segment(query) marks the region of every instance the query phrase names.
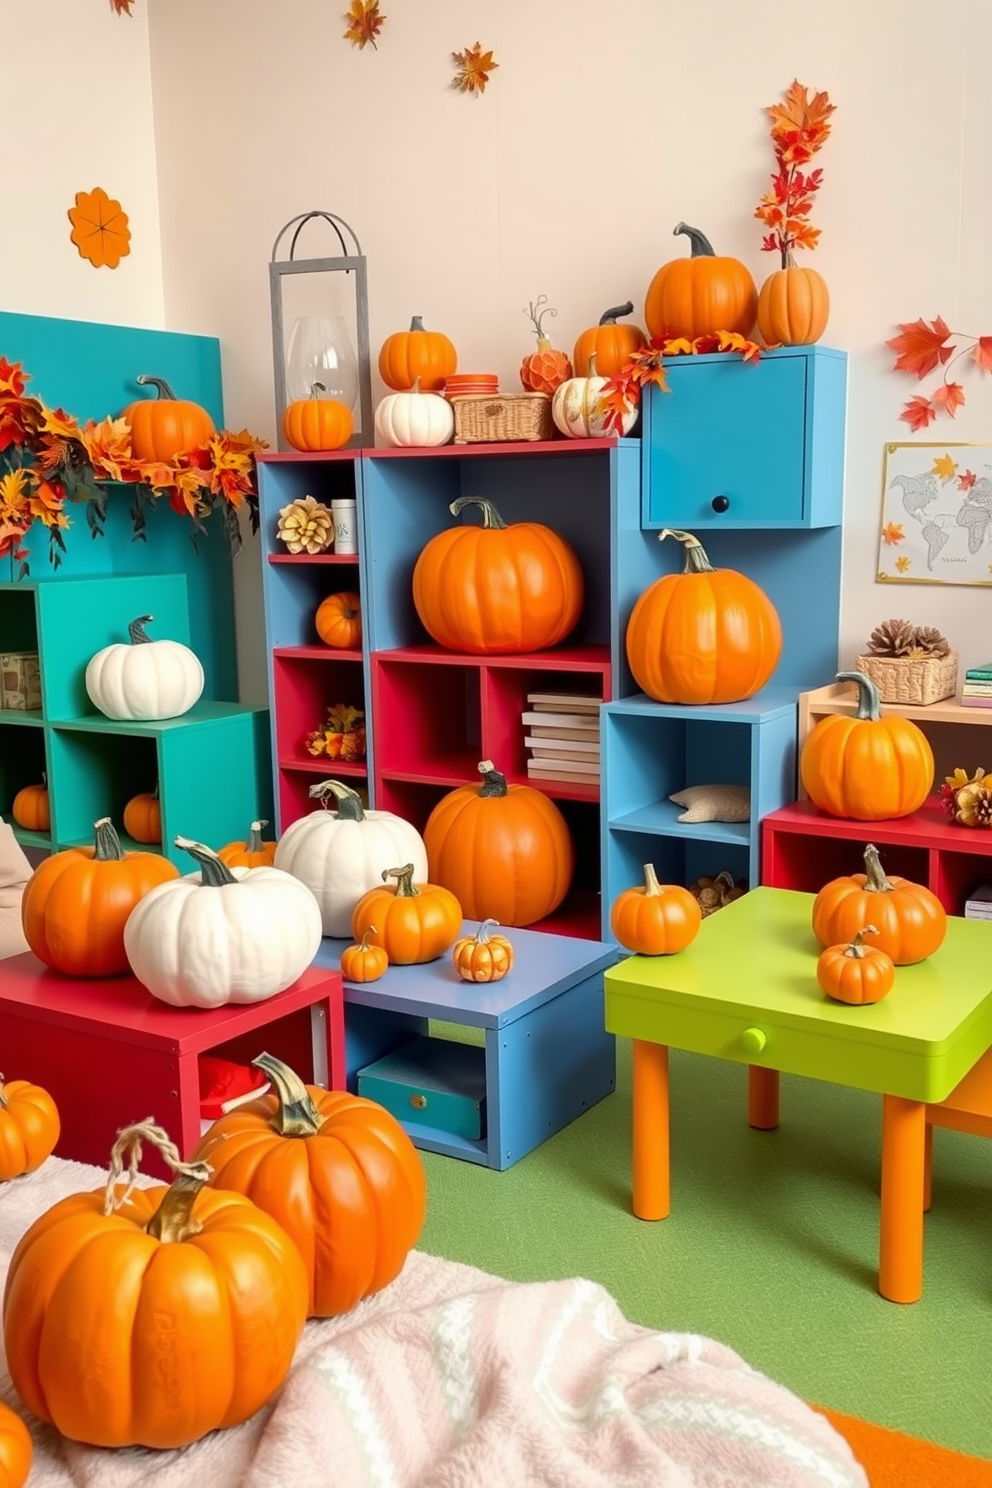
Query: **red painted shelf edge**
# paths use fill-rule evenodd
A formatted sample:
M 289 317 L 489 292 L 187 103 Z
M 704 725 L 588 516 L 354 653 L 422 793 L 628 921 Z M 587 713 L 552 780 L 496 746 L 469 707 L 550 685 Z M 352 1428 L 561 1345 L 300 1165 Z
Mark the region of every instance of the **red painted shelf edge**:
M 314 451 L 310 452 L 280 451 L 259 452 L 256 457 L 258 463 L 269 464 L 312 462 L 355 461 L 361 459 L 418 458 L 459 458 L 497 454 L 506 455 L 578 454 L 607 451 L 617 447 L 618 439 L 614 436 L 592 439 L 558 439 L 547 441 L 496 441 L 465 444 L 449 444 L 442 446 L 376 447 L 356 447 L 333 451 Z
M 337 774 L 363 776 L 368 774 L 367 761 L 328 760 L 320 757 L 313 757 L 308 760 L 280 758 L 277 765 L 281 771 L 323 774 L 332 778 Z
M 274 647 L 271 654 L 276 658 L 292 660 L 336 661 L 360 662 L 364 660 L 362 651 L 358 650 L 309 645 L 294 647 Z
M 371 660 L 374 665 L 388 664 L 394 661 L 435 665 L 452 665 L 524 670 L 600 672 L 608 675 L 611 670 L 609 644 L 592 644 L 585 646 L 516 654 L 453 653 L 435 645 L 425 644 L 371 653 Z
M 804 836 L 889 843 L 947 852 L 959 852 L 976 856 L 992 855 L 992 832 L 957 826 L 951 823 L 936 797 L 931 797 L 923 808 L 907 817 L 865 822 L 833 817 L 821 812 L 808 801 L 792 803 L 762 818 L 762 831 Z

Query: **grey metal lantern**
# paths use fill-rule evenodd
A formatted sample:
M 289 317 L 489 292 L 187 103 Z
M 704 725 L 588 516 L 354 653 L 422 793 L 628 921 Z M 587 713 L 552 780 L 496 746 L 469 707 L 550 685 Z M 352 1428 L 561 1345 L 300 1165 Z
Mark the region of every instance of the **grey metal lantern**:
M 349 446 L 373 442 L 373 422 L 368 310 L 367 263 L 355 232 L 341 217 L 327 211 L 311 211 L 293 218 L 280 231 L 274 243 L 269 268 L 278 448 L 287 448 L 282 433 L 283 412 L 290 402 L 309 395 L 319 386 L 316 396 L 335 397 L 347 404 L 355 416 L 355 430 Z M 286 334 L 285 293 L 298 290 L 302 281 L 287 276 L 340 274 L 353 275 L 355 347 L 345 317 L 332 297 L 340 288 L 323 281 L 309 304 L 298 306 L 306 312 L 295 316 L 288 340 Z M 306 259 L 294 257 L 302 229 L 315 218 L 330 224 L 340 247 L 340 256 Z M 279 257 L 283 239 L 292 232 L 287 258 Z

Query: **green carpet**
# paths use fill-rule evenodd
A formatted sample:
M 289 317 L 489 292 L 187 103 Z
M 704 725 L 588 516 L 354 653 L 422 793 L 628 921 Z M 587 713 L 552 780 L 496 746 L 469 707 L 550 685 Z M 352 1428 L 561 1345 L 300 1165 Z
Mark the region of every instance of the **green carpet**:
M 430 1204 L 419 1248 L 517 1281 L 584 1275 L 608 1287 L 630 1319 L 655 1328 L 701 1332 L 717 1338 L 807 1400 L 977 1456 L 992 1458 L 992 1142 L 939 1129 L 934 1134 L 934 1206 L 926 1221 L 925 1296 L 912 1307 L 885 1302 L 876 1291 L 881 1098 L 799 1078 L 782 1078 L 782 1125 L 776 1133 L 754 1133 L 746 1124 L 746 1069 L 725 1062 L 676 1052 L 672 1057 L 673 1214 L 659 1224 L 637 1221 L 630 1212 L 630 1048 L 620 1040 L 618 1092 L 503 1174 L 425 1152 Z

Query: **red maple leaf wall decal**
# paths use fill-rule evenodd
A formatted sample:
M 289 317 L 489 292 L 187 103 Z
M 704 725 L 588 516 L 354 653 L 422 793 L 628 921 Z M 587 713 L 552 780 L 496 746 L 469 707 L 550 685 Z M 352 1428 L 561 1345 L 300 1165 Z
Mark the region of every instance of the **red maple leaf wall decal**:
M 965 402 L 965 387 L 950 376 L 951 368 L 963 358 L 969 358 L 981 372 L 992 372 L 992 336 L 969 336 L 951 330 L 940 315 L 928 322 L 921 318 L 913 322 L 899 324 L 899 334 L 884 343 L 897 353 L 894 370 L 914 375 L 921 381 L 939 368 L 944 368 L 942 378 L 935 391 L 928 396 L 918 394 L 906 401 L 900 419 L 908 423 L 913 433 L 926 428 L 943 412 L 952 417 Z

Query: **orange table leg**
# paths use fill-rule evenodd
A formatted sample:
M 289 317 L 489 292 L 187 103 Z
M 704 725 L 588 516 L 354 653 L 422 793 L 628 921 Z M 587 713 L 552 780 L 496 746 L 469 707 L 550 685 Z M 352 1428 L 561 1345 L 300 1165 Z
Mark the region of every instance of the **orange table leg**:
M 924 1161 L 924 1183 L 923 1206 L 924 1212 L 929 1212 L 932 1200 L 932 1173 L 933 1139 L 934 1127 L 927 1122 L 925 1136 Z
M 883 1101 L 879 1289 L 881 1295 L 894 1302 L 911 1303 L 921 1298 L 923 1277 L 923 1228 L 926 1127 L 924 1104 L 885 1094 Z
M 668 1047 L 636 1038 L 633 1042 L 633 1110 L 632 1167 L 633 1213 L 643 1220 L 661 1220 L 670 1213 L 669 1060 Z
M 754 1066 L 748 1066 L 748 1123 L 753 1128 L 761 1130 L 771 1130 L 778 1127 L 780 1118 L 779 1110 L 780 1076 L 777 1070 Z

